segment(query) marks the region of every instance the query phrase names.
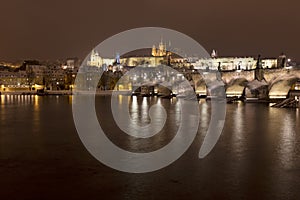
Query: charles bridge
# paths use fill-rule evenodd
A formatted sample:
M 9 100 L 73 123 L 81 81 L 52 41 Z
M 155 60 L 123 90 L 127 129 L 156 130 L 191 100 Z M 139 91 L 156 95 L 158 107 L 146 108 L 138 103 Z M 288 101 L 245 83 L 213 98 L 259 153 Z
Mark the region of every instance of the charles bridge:
M 242 96 L 249 99 L 259 99 L 263 100 L 268 99 L 283 99 L 287 97 L 290 91 L 295 91 L 300 90 L 300 84 L 296 83 L 300 80 L 300 68 L 295 67 L 291 68 L 262 69 L 249 70 L 224 71 L 220 72 L 220 80 L 224 83 L 227 97 L 235 96 L 240 97 Z M 205 73 L 200 74 L 193 74 L 193 80 L 195 84 L 195 90 L 197 94 L 203 95 L 207 95 L 207 90 L 206 88 L 207 82 L 215 80 L 218 78 L 215 73 Z

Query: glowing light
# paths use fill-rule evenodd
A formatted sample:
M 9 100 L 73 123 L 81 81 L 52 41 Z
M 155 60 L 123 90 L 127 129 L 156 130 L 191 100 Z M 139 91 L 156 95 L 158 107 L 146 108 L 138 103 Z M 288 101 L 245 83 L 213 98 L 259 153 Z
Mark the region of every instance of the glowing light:
M 34 98 L 34 108 L 37 109 L 38 109 L 39 103 L 39 99 L 38 95 L 35 95 Z
M 5 102 L 5 95 L 0 95 L 1 97 L 1 104 L 4 104 Z
M 281 95 L 276 96 L 270 95 L 269 98 L 272 99 L 285 99 L 287 97 L 285 96 L 279 96 Z
M 123 99 L 123 95 L 118 95 L 118 99 L 119 105 L 122 105 Z

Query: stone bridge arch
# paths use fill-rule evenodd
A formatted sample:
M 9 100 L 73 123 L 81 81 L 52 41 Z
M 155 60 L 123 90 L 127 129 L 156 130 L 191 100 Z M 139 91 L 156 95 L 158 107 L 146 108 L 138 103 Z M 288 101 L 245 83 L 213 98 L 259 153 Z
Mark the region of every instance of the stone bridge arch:
M 298 81 L 300 81 L 300 77 L 298 73 L 294 74 L 290 74 L 282 75 L 278 77 L 273 78 L 269 83 L 269 98 L 271 99 L 282 98 L 286 98 L 289 92 L 292 88 L 294 84 Z
M 254 70 L 250 70 L 252 71 L 239 71 L 223 72 L 221 73 L 222 77 L 222 81 L 223 80 L 225 84 L 229 84 L 231 81 L 236 79 L 243 78 L 247 80 L 249 82 L 253 80 L 254 80 Z
M 249 81 L 244 77 L 239 77 L 241 78 L 236 78 L 229 81 L 226 86 L 226 96 L 229 97 L 233 96 L 237 96 L 239 97 L 243 95 L 244 90 L 247 85 Z
M 295 67 L 289 69 L 285 68 L 269 69 L 264 69 L 263 72 L 264 79 L 260 81 L 255 79 L 255 70 L 243 71 L 231 71 L 221 72 L 222 79 L 225 85 L 226 93 L 227 97 L 234 96 L 241 96 L 245 94 L 245 97 L 250 97 L 246 95 L 246 90 L 257 92 L 262 95 L 256 95 L 257 96 L 262 96 L 266 99 L 271 98 L 271 99 L 278 98 L 285 98 L 293 88 L 294 84 L 298 81 L 300 82 L 300 68 Z M 194 75 L 193 78 L 195 85 L 195 90 L 198 95 L 204 95 L 207 93 L 206 88 L 206 84 L 204 79 L 213 80 L 217 77 L 211 74 L 203 75 Z

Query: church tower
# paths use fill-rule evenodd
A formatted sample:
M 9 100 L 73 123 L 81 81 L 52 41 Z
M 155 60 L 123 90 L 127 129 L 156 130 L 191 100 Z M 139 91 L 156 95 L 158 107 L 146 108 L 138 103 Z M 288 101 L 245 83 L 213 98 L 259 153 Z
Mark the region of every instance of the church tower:
M 152 50 L 152 54 L 151 52 L 152 56 L 156 56 L 156 54 L 157 54 L 155 45 L 153 45 Z
M 87 63 L 90 67 L 91 66 L 101 67 L 103 63 L 102 59 L 97 51 L 93 49 L 91 53 L 89 61 L 87 61 Z
M 159 50 L 158 48 L 159 54 L 158 56 L 163 56 L 164 54 L 164 52 L 165 48 L 163 43 L 162 40 L 159 44 Z
M 155 46 L 156 45 L 153 45 L 151 53 L 152 56 L 158 57 L 167 56 L 168 54 L 167 50 L 167 46 L 166 42 L 165 45 L 162 40 L 161 41 L 158 46 L 158 50 Z

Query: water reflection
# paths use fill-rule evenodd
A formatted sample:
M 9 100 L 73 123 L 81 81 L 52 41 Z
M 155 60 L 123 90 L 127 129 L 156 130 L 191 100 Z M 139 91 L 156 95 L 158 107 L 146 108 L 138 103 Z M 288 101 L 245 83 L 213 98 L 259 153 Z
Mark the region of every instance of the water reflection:
M 134 96 L 131 98 L 130 107 L 130 113 L 133 121 L 137 122 L 138 116 L 138 109 L 139 111 L 138 107 L 139 108 L 137 100 L 137 98 L 138 97 Z
M 0 95 L 1 96 L 1 100 L 0 101 L 2 106 L 7 105 L 29 105 L 33 103 L 34 105 L 34 106 L 38 107 L 39 101 L 40 101 L 39 96 L 35 95 Z
M 244 137 L 245 133 L 243 133 L 244 129 L 244 117 L 243 115 L 244 111 L 244 107 L 239 104 L 238 103 L 235 110 L 233 113 L 233 134 L 233 148 L 234 152 L 238 153 L 238 155 L 240 155 L 239 152 L 240 153 L 244 150 L 245 146 Z
M 1 105 L 5 104 L 5 99 L 6 95 L 0 95 L 1 99 Z
M 150 122 L 149 115 L 149 101 L 148 103 L 149 98 L 145 97 L 142 98 L 141 113 L 141 121 L 144 123 L 148 123 Z
M 34 107 L 36 111 L 39 109 L 39 96 L 38 95 L 34 95 Z
M 208 127 L 210 118 L 210 113 L 209 108 L 210 104 L 208 103 L 203 99 L 202 98 L 199 102 L 200 116 L 200 126 L 202 129 L 206 129 Z M 206 133 L 206 131 L 204 131 L 200 132 L 205 135 Z
M 282 122 L 279 131 L 280 129 L 280 140 L 278 148 L 279 158 L 279 159 L 281 163 L 284 167 L 289 168 L 293 166 L 293 160 L 295 151 L 296 139 L 296 131 L 295 118 L 294 113 L 285 113 L 284 116 L 281 116 Z
M 41 98 L 44 98 L 42 97 L 37 96 L 39 95 L 34 95 L 33 102 L 34 106 L 33 109 L 34 107 L 33 117 L 34 133 L 40 133 L 40 104 Z
M 69 95 L 68 98 L 68 103 L 71 104 L 72 104 L 73 99 L 73 95 Z
M 42 168 L 48 170 L 52 173 L 44 173 L 43 179 L 51 179 L 53 174 L 60 173 L 59 178 L 69 179 L 64 174 L 71 169 L 71 176 L 82 173 L 78 180 L 82 182 L 82 177 L 87 177 L 98 183 L 102 183 L 106 187 L 112 187 L 116 184 L 120 184 L 118 188 L 123 188 L 122 185 L 127 185 L 123 191 L 128 189 L 137 192 L 132 186 L 139 186 L 146 187 L 145 192 L 153 188 L 158 191 L 171 191 L 176 194 L 185 191 L 198 192 L 204 188 L 206 195 L 215 195 L 217 191 L 221 200 L 224 194 L 232 194 L 239 198 L 247 197 L 252 195 L 266 199 L 296 199 L 300 185 L 299 178 L 300 155 L 300 135 L 299 110 L 271 108 L 257 104 L 228 104 L 224 131 L 214 150 L 205 159 L 199 160 L 197 157 L 202 140 L 196 140 L 186 154 L 170 166 L 160 171 L 145 175 L 122 174 L 108 168 L 93 160 L 89 154 L 85 151 L 77 136 L 72 117 L 72 111 L 69 104 L 73 97 L 55 96 L 45 96 L 41 97 L 30 95 L 15 96 L 11 95 L 1 95 L 1 107 L 0 111 L 1 137 L 0 143 L 2 164 L 7 164 L 5 158 L 10 158 L 10 162 L 19 161 L 14 167 L 5 171 L 6 181 L 10 178 L 10 174 L 17 174 L 12 176 L 25 188 L 27 179 L 19 178 L 19 174 L 25 173 L 27 178 L 29 171 Z M 119 97 L 119 106 L 124 102 L 129 102 L 129 109 L 132 119 L 140 123 L 149 123 L 149 117 L 148 113 L 151 105 L 157 104 L 165 106 L 168 118 L 162 132 L 150 138 L 144 139 L 130 137 L 126 139 L 119 137 L 120 131 L 112 122 L 110 108 L 101 109 L 102 117 L 99 121 L 104 121 L 107 125 L 110 134 L 115 136 L 116 143 L 124 145 L 127 149 L 138 152 L 162 148 L 166 144 L 174 137 L 180 117 L 180 100 L 174 99 L 127 97 Z M 199 134 L 205 134 L 210 121 L 210 103 L 202 99 L 199 103 L 200 121 Z M 108 107 L 110 99 L 103 97 L 97 97 L 103 107 Z M 92 166 L 101 176 L 85 172 L 84 168 Z M 162 116 L 162 110 L 156 110 L 155 117 Z M 57 164 L 61 163 L 60 170 L 56 170 Z M 176 181 L 170 183 L 170 177 Z M 39 154 L 41 148 L 45 153 Z M 40 181 L 37 175 L 35 181 Z M 79 162 L 81 167 L 76 168 Z M 39 162 L 42 157 L 44 162 Z M 233 196 L 225 196 L 229 199 Z M 24 166 L 23 161 L 27 162 Z M 55 178 L 53 183 L 57 182 Z

